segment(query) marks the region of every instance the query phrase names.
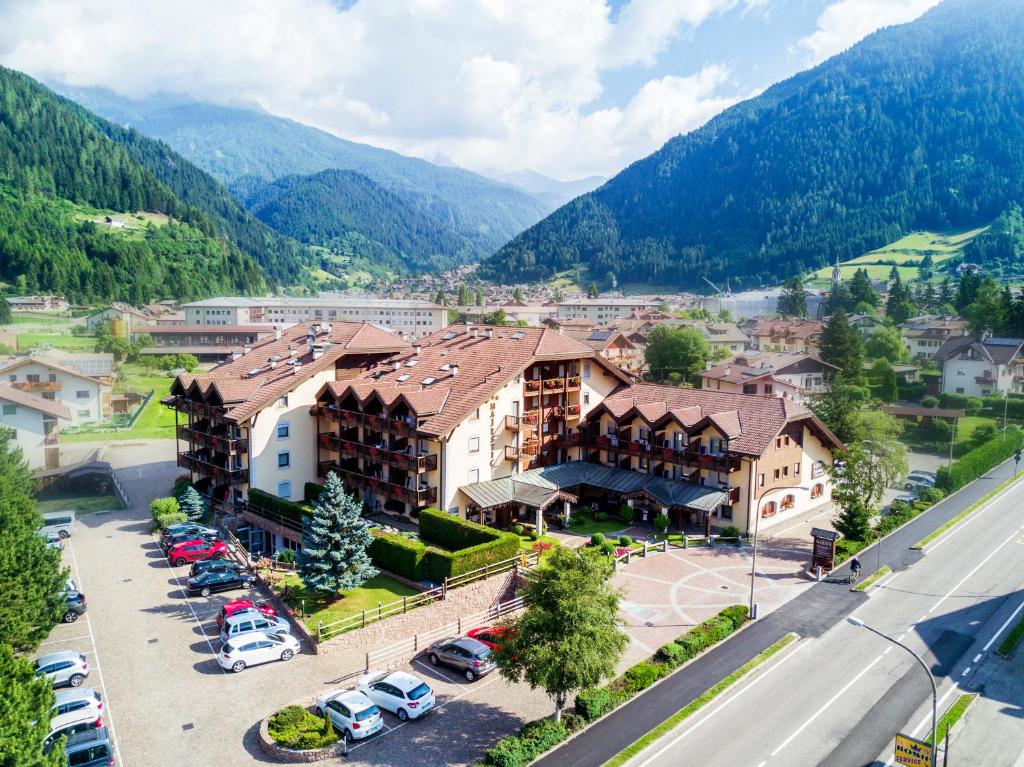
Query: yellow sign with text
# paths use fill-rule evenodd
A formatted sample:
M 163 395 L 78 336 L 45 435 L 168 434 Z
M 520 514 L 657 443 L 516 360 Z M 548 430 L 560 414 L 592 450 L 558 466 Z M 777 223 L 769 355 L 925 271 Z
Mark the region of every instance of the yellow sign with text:
M 931 767 L 932 761 L 932 749 L 931 745 L 902 734 L 897 734 L 895 740 L 895 763 L 915 767 Z

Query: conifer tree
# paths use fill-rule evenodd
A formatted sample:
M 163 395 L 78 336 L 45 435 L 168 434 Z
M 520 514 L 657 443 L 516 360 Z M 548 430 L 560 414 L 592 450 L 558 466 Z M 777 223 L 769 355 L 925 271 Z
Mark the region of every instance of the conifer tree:
M 197 522 L 203 518 L 206 512 L 206 508 L 205 503 L 201 495 L 196 491 L 194 487 L 189 486 L 182 495 L 179 501 L 179 505 L 180 511 L 186 514 L 189 521 L 193 522 Z
M 822 333 L 821 346 L 821 359 L 840 368 L 842 376 L 848 380 L 856 380 L 862 378 L 863 345 L 860 335 L 855 328 L 850 325 L 846 313 L 840 309 L 832 314 Z
M 13 320 L 10 306 L 5 297 L 0 296 L 0 325 L 11 324 Z
M 43 742 L 50 732 L 50 715 L 55 699 L 51 684 L 45 679 L 37 677 L 30 659 L 16 655 L 10 645 L 0 644 L 0 687 L 3 691 L 3 703 L 0 707 L 0 764 L 12 767 L 58 767 L 66 763 L 63 749 L 55 748 L 47 755 L 43 754 Z
M 358 499 L 346 493 L 338 476 L 332 471 L 325 480 L 324 489 L 313 505 L 313 512 L 304 527 L 303 538 L 303 549 L 300 555 L 300 570 L 304 584 L 313 591 L 328 593 L 349 590 L 359 586 L 380 572 L 372 565 L 367 549 L 373 541 L 366 520 L 361 517 L 362 506 Z

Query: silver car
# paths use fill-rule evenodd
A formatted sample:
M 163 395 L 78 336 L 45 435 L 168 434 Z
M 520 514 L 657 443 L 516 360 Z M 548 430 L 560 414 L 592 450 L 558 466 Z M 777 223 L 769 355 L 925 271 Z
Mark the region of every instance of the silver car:
M 92 688 L 79 687 L 66 690 L 58 691 L 55 696 L 55 703 L 51 710 L 51 717 L 54 718 L 82 711 L 94 712 L 97 717 L 101 715 L 103 708 L 102 698 L 99 692 Z
M 85 655 L 74 651 L 63 651 L 44 655 L 37 659 L 34 664 L 36 676 L 49 678 L 55 687 L 66 685 L 73 687 L 80 687 L 90 672 Z
M 315 710 L 318 717 L 329 716 L 333 727 L 341 733 L 346 740 L 364 739 L 383 729 L 383 721 L 380 710 L 365 694 L 357 690 L 342 689 L 329 691 L 316 699 Z
M 220 638 L 222 642 L 226 642 L 230 639 L 241 634 L 257 631 L 272 634 L 291 634 L 291 626 L 287 619 L 281 617 L 265 616 L 257 612 L 246 611 L 228 617 L 224 622 L 220 632 Z
M 460 670 L 465 678 L 470 682 L 493 671 L 496 667 L 490 648 L 478 640 L 467 637 L 457 637 L 440 640 L 431 645 L 428 658 L 433 666 L 446 665 Z

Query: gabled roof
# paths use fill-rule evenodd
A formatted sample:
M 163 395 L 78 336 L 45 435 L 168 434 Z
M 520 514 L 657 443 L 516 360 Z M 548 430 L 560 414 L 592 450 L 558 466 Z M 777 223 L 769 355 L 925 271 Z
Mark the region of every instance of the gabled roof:
M 1012 338 L 990 338 L 982 340 L 969 336 L 958 336 L 949 338 L 935 351 L 934 358 L 941 362 L 970 350 L 982 358 L 994 364 L 1008 364 L 1022 355 L 1022 346 L 1024 346 L 1024 339 Z
M 18 358 L 12 363 L 4 367 L 0 367 L 0 374 L 5 374 L 18 368 L 30 363 L 37 363 L 58 372 L 64 373 L 89 382 L 103 386 L 109 385 L 103 380 L 80 373 L 72 367 L 60 365 L 56 360 L 48 359 L 45 355 L 39 354 L 31 354 L 29 356 Z
M 212 400 L 227 407 L 224 417 L 236 423 L 241 423 L 316 374 L 334 368 L 338 360 L 345 356 L 362 354 L 377 355 L 391 354 L 409 348 L 409 343 L 387 331 L 365 323 L 334 322 L 330 323 L 303 322 L 282 332 L 280 338 L 270 338 L 252 345 L 249 352 L 219 365 L 203 375 L 181 374 L 172 385 L 171 393 Z M 312 353 L 309 343 L 315 344 Z
M 58 418 L 69 420 L 71 416 L 70 409 L 66 406 L 53 400 L 46 399 L 32 393 L 19 390 L 7 383 L 0 383 L 0 400 L 5 400 L 14 404 L 30 408 Z
M 701 431 L 706 425 L 713 425 L 728 438 L 730 450 L 751 455 L 761 455 L 788 422 L 806 421 L 819 432 L 828 447 L 842 447 L 842 443 L 804 406 L 782 398 L 740 394 L 713 390 L 684 388 L 643 383 L 621 388 L 614 392 L 588 414 L 587 421 L 594 420 L 603 410 L 618 420 L 639 416 L 656 428 L 671 421 L 691 432 Z
M 815 320 L 759 320 L 752 334 L 757 337 L 775 337 L 807 339 L 822 332 L 825 323 Z

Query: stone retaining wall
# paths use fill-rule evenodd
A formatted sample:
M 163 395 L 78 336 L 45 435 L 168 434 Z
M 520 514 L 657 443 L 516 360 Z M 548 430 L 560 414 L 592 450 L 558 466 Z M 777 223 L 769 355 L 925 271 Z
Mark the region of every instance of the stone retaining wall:
M 261 751 L 274 761 L 286 763 L 309 763 L 343 756 L 344 744 L 340 741 L 333 745 L 318 749 L 298 750 L 287 749 L 276 744 L 269 734 L 269 716 L 261 721 L 258 733 L 258 741 Z M 311 698 L 296 703 L 310 710 L 314 702 Z

